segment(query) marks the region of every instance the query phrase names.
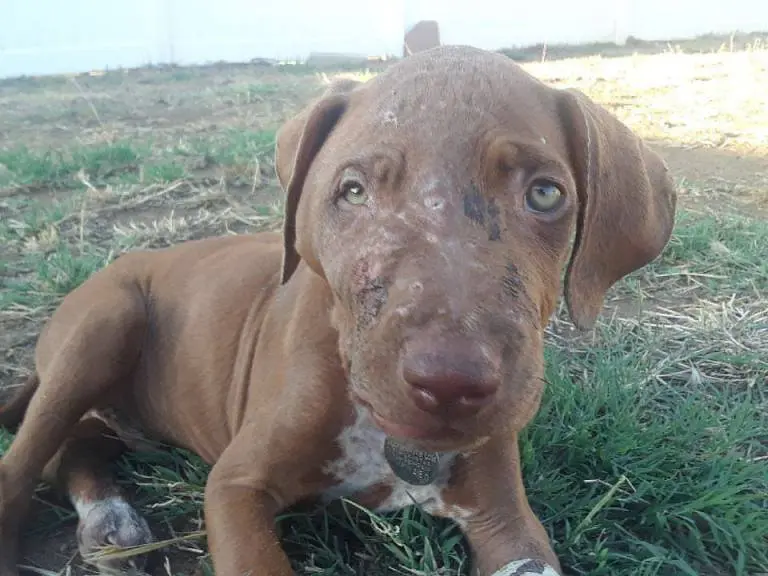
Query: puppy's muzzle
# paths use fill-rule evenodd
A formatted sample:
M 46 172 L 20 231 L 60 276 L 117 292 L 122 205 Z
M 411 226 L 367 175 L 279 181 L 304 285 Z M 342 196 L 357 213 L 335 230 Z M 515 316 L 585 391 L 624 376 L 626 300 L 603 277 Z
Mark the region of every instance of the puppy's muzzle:
M 467 417 L 475 414 L 494 400 L 501 383 L 498 367 L 492 365 L 491 361 L 477 348 L 474 342 L 461 338 L 454 338 L 447 341 L 424 341 L 410 342 L 406 347 L 402 368 L 402 377 L 409 387 L 408 392 L 415 404 L 422 410 L 438 416 L 451 417 Z

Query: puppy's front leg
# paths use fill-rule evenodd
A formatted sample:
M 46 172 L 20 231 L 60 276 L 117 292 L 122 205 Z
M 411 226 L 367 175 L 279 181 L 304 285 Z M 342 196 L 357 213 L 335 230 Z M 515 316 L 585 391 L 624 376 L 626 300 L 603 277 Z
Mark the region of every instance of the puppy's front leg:
M 266 488 L 265 479 L 260 474 L 258 462 L 251 459 L 254 455 L 236 438 L 213 467 L 206 486 L 204 507 L 208 546 L 217 576 L 293 576 L 294 572 L 287 557 L 283 551 L 275 527 L 275 516 L 279 510 L 279 504 Z
M 560 565 L 550 545 L 548 535 L 530 507 L 523 486 L 520 467 L 517 435 L 491 439 L 473 453 L 461 458 L 455 463 L 449 488 L 445 492 L 446 503 L 454 505 L 462 511 L 461 525 L 469 541 L 473 555 L 473 576 L 559 576 Z

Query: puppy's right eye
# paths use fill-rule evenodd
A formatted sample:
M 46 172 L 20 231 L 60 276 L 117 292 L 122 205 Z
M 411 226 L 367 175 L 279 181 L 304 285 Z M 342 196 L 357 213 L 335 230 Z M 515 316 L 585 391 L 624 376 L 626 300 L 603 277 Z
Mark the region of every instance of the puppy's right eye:
M 368 195 L 363 185 L 358 181 L 354 179 L 345 179 L 340 186 L 340 194 L 342 198 L 351 204 L 356 205 L 361 205 L 367 203 Z
M 554 211 L 562 204 L 563 194 L 559 187 L 549 182 L 544 181 L 534 183 L 528 191 L 526 195 L 526 204 L 529 210 L 536 213 L 545 213 Z

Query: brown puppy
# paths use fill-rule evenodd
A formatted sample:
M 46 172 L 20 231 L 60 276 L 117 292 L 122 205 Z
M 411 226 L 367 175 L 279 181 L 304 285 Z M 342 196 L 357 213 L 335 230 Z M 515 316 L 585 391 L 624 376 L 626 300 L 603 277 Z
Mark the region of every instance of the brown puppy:
M 78 510 L 80 542 L 84 553 L 103 543 L 130 545 L 151 540 L 148 528 L 116 488 L 105 467 L 124 446 L 104 432 L 114 430 L 132 448 L 138 435 L 191 449 L 213 465 L 205 493 L 205 521 L 215 569 L 220 576 L 293 574 L 273 528 L 274 513 L 304 498 L 347 496 L 375 509 L 395 509 L 416 501 L 431 513 L 456 519 L 473 545 L 475 575 L 554 574 L 560 568 L 543 529 L 527 503 L 520 471 L 516 436 L 537 411 L 543 386 L 542 334 L 558 300 L 562 270 L 567 266 L 565 295 L 572 318 L 581 328 L 593 325 L 607 289 L 625 275 L 651 262 L 664 248 L 673 228 L 676 194 L 664 163 L 621 123 L 581 94 L 548 88 L 502 55 L 464 47 L 442 47 L 411 56 L 367 83 L 340 82 L 281 129 L 277 145 L 277 174 L 287 194 L 284 234 L 262 234 L 190 242 L 167 250 L 126 254 L 67 296 L 41 335 L 36 352 L 36 376 L 2 413 L 5 424 L 14 424 L 26 413 L 13 443 L 0 464 L 0 576 L 15 576 L 18 530 L 39 477 L 58 481 Z

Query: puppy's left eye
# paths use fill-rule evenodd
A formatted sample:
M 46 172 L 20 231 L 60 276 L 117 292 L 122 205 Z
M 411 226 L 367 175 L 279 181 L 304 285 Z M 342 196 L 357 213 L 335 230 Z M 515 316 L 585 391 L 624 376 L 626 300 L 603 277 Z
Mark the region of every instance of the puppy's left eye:
M 355 179 L 347 179 L 341 182 L 341 197 L 351 204 L 356 205 L 364 204 L 367 200 L 368 195 L 363 185 Z
M 551 212 L 559 207 L 563 198 L 563 194 L 559 187 L 552 183 L 546 182 L 537 182 L 530 187 L 526 195 L 526 205 L 528 209 L 534 212 L 542 213 Z

